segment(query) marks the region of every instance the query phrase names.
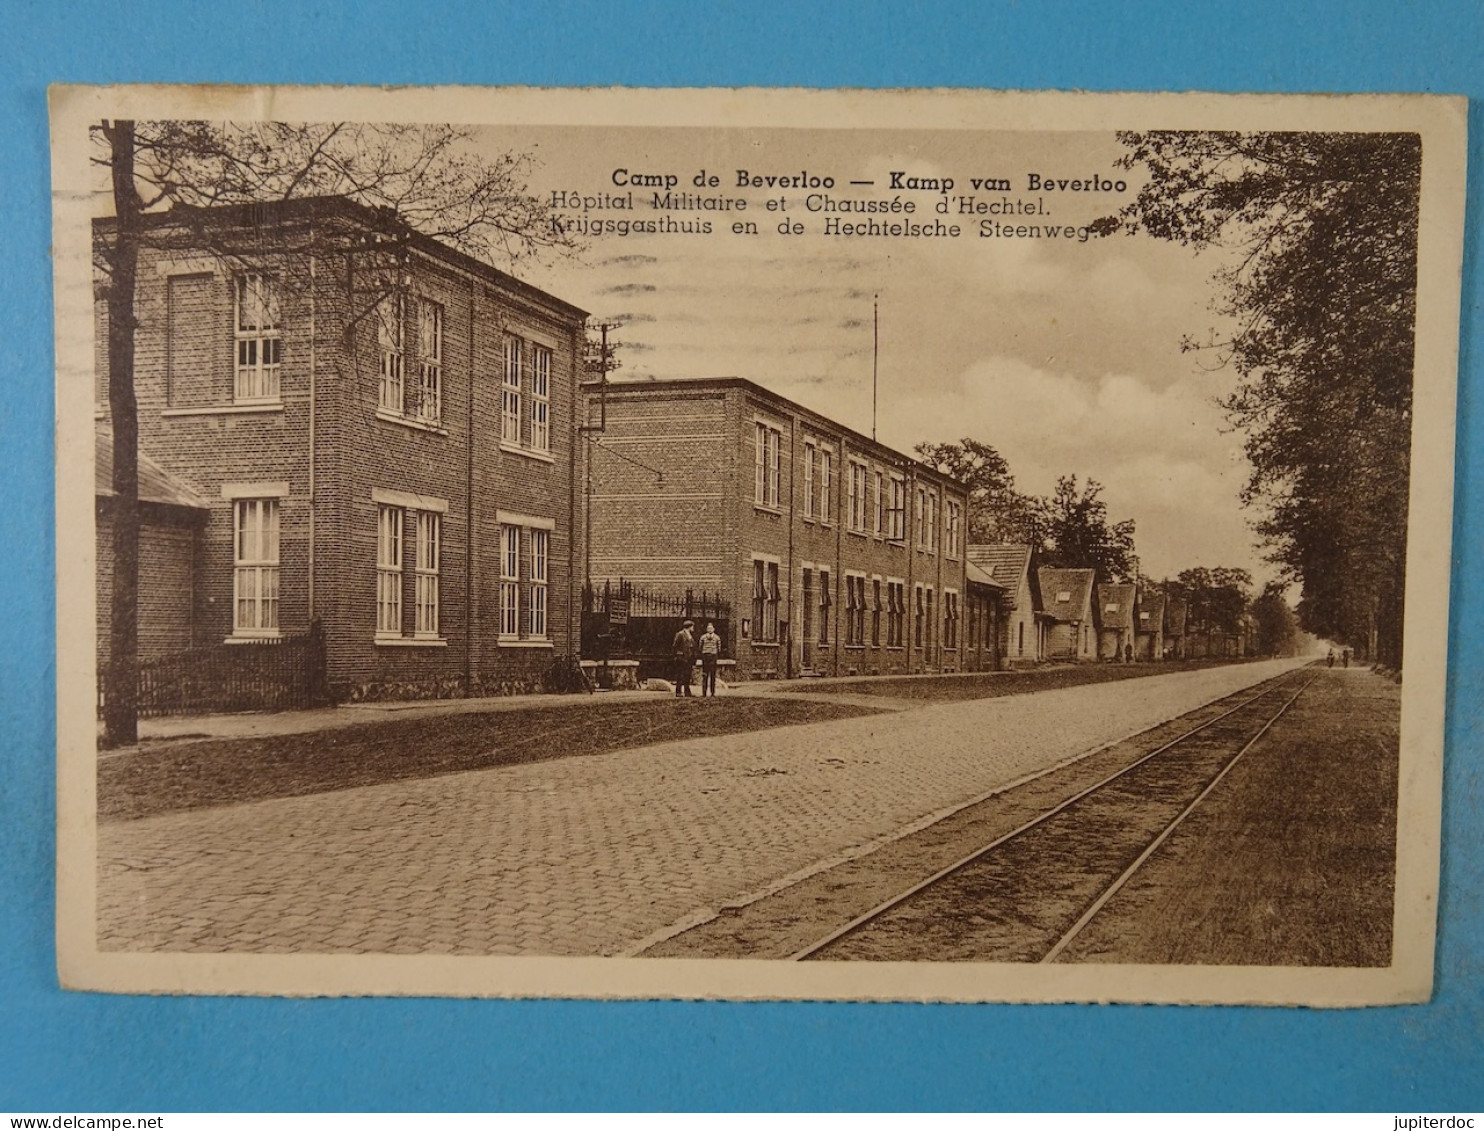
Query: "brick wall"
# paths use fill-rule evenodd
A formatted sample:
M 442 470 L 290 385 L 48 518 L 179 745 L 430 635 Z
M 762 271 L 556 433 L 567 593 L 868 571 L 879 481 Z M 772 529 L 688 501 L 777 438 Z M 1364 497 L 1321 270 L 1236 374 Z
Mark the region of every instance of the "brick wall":
M 570 525 L 572 436 L 580 323 L 575 314 L 477 271 L 414 253 L 406 270 L 407 313 L 404 388 L 410 408 L 419 382 L 415 303 L 436 303 L 443 312 L 442 406 L 434 426 L 422 428 L 379 412 L 380 348 L 371 302 L 384 293 L 383 281 L 350 256 L 321 255 L 311 276 L 303 261 L 276 259 L 269 240 L 262 258 L 247 266 L 281 275 L 281 398 L 271 405 L 234 405 L 234 270 L 191 249 L 143 248 L 137 290 L 136 384 L 142 450 L 209 502 L 209 514 L 200 542 L 192 615 L 197 643 L 226 639 L 233 631 L 234 493 L 271 484 L 287 485 L 279 501 L 280 632 L 305 632 L 312 614 L 324 624 L 331 690 L 344 697 L 443 695 L 532 688 L 556 655 L 573 653 L 569 560 L 578 548 Z M 415 646 L 376 643 L 378 492 L 440 500 L 439 641 Z M 534 516 L 550 524 L 548 644 L 510 649 L 498 644 L 499 511 Z M 551 449 L 544 459 L 500 449 L 499 439 L 503 338 L 510 331 L 540 341 L 552 351 L 550 386 Z M 404 517 L 403 625 L 413 635 L 416 586 L 416 512 L 413 505 Z M 99 303 L 99 403 L 106 408 L 106 307 Z M 529 571 L 528 543 L 522 549 L 523 570 Z
M 959 634 L 965 631 L 963 544 L 952 558 L 946 552 L 946 500 L 967 504 L 962 488 L 826 419 L 738 380 L 609 386 L 607 430 L 591 457 L 593 554 L 592 575 L 597 582 L 622 576 L 656 586 L 718 586 L 732 604 L 736 623 L 748 621 L 748 634 L 736 640 L 737 674 L 743 678 L 783 676 L 807 670 L 821 674 L 882 674 L 959 668 L 959 651 L 942 647 L 943 592 L 954 588 L 960 595 Z M 874 473 L 898 472 L 910 488 L 920 476 L 939 493 L 936 550 L 890 541 L 874 532 Z M 909 603 L 914 582 L 933 587 L 935 619 L 924 648 L 913 649 L 910 616 L 904 627 L 905 647 L 887 647 L 887 614 L 883 608 L 877 644 L 872 642 L 874 583 L 879 579 L 884 604 L 887 579 L 901 580 Z M 756 561 L 779 565 L 778 641 L 761 639 L 753 595 Z M 758 504 L 754 493 L 758 423 L 779 433 L 778 505 Z M 847 644 L 847 573 L 865 576 L 866 605 L 861 644 Z M 849 470 L 852 457 L 864 462 L 868 472 L 865 530 L 850 530 Z M 832 454 L 827 501 L 819 463 L 813 476 L 814 514 L 806 514 L 804 456 L 810 444 Z M 596 420 L 596 392 L 589 386 L 589 420 Z M 829 601 L 820 600 L 827 574 Z M 909 541 L 916 522 L 908 515 Z
M 138 654 L 140 661 L 147 661 L 190 649 L 196 644 L 193 629 L 193 602 L 199 534 L 193 522 L 172 522 L 152 511 L 141 517 L 139 541 L 140 579 L 138 598 Z M 96 655 L 101 674 L 109 660 L 112 583 L 112 528 L 111 505 L 101 500 L 95 511 L 97 560 Z

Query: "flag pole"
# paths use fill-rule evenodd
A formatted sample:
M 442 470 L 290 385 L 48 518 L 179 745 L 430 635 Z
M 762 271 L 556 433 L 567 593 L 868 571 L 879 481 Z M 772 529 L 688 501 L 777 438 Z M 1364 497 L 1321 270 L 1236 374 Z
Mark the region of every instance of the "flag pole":
M 872 429 L 872 438 L 874 442 L 877 438 L 877 393 L 879 354 L 879 295 L 873 295 L 873 370 Z

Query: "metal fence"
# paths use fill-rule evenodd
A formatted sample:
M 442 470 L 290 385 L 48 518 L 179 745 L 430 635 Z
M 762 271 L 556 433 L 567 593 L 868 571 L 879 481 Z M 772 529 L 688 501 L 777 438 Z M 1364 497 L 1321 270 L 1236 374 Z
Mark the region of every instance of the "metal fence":
M 138 666 L 137 715 L 141 717 L 305 708 L 329 703 L 324 635 L 317 620 L 305 634 L 234 644 L 218 644 L 143 662 Z M 106 675 L 100 680 L 99 713 L 103 712 L 107 696 Z
M 584 659 L 635 659 L 641 661 L 640 676 L 663 673 L 671 663 L 673 639 L 685 620 L 694 621 L 697 639 L 710 622 L 722 639 L 722 657 L 734 656 L 731 603 L 718 593 L 689 589 L 670 592 L 641 588 L 622 580 L 604 582 L 602 586 L 584 585 L 582 609 L 582 655 Z

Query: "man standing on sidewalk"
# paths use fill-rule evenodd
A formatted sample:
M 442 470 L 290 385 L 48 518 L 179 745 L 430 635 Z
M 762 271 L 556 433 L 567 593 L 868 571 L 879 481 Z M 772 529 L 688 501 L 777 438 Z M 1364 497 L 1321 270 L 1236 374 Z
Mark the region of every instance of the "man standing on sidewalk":
M 675 635 L 672 649 L 675 661 L 675 696 L 692 697 L 691 684 L 695 654 L 695 642 L 692 630 L 694 623 L 690 620 L 685 620 L 679 632 Z
M 701 636 L 699 644 L 702 669 L 702 697 L 716 697 L 716 679 L 719 656 L 722 642 L 720 636 L 715 632 L 714 624 L 708 622 L 705 633 Z

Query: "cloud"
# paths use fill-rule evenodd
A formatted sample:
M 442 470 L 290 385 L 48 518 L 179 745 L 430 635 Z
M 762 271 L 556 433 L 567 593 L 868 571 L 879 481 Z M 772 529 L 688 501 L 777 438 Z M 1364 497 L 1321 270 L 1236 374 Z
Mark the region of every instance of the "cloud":
M 1099 480 L 1112 519 L 1135 519 L 1137 544 L 1146 570 L 1173 573 L 1196 561 L 1240 565 L 1260 573 L 1247 518 L 1237 499 L 1247 473 L 1239 436 L 1222 431 L 1224 420 L 1206 385 L 1197 380 L 1160 384 L 1128 373 L 1107 373 L 1095 379 L 1081 379 L 1058 371 L 1039 368 L 1016 358 L 990 357 L 935 382 L 919 382 L 906 389 L 882 386 L 881 439 L 906 451 L 920 440 L 953 441 L 968 437 L 992 444 L 1006 459 L 1021 491 L 1049 494 L 1060 474 Z

